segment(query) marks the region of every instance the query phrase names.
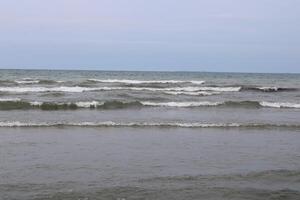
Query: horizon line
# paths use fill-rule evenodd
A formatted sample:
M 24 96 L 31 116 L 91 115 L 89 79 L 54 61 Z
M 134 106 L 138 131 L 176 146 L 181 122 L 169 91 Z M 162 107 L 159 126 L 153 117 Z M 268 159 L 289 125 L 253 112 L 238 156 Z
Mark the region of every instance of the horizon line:
M 100 71 L 107 72 L 164 72 L 175 73 L 179 72 L 194 73 L 192 72 L 201 73 L 231 73 L 250 74 L 300 74 L 300 72 L 251 72 L 231 71 L 202 71 L 186 70 L 188 71 L 180 70 L 173 70 L 175 71 L 169 70 L 129 70 L 105 69 L 67 69 L 63 68 L 59 69 L 55 68 L 56 69 L 42 68 L 0 68 L 0 70 L 25 70 L 29 71 L 34 70 L 47 71 L 97 71 L 102 72 Z

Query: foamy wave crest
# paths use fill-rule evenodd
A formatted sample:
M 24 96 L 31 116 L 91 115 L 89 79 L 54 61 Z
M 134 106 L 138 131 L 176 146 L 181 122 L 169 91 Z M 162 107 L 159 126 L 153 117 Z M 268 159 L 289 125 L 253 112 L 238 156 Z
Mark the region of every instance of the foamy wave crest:
M 65 82 L 63 81 L 58 81 L 46 79 L 44 80 L 45 79 L 31 78 L 24 78 L 20 80 L 16 80 L 13 82 L 20 84 L 40 84 L 38 83 L 45 84 L 61 83 Z
M 18 102 L 22 100 L 19 98 L 0 98 L 0 102 Z
M 33 106 L 40 106 L 44 103 L 43 102 L 36 101 L 28 103 Z
M 260 102 L 260 105 L 264 107 L 282 108 L 300 108 L 300 104 L 294 103 L 284 102 L 286 103 L 280 102 L 268 102 L 262 101 L 264 102 Z
M 31 122 L 9 121 L 0 121 L 0 127 L 59 127 L 64 126 L 69 127 L 67 126 L 74 127 L 72 126 L 79 127 L 138 127 L 145 127 L 178 128 L 293 128 L 300 129 L 300 124 L 268 124 L 252 123 L 248 124 L 230 123 L 216 123 L 186 122 L 115 122 L 111 121 L 97 122 Z
M 142 105 L 147 106 L 152 106 L 173 107 L 192 107 L 213 106 L 231 107 L 250 108 L 268 107 L 277 108 L 300 108 L 300 104 L 293 103 L 289 103 L 269 102 L 247 101 L 234 101 L 214 102 L 207 101 L 193 102 L 156 102 L 144 101 L 143 100 Z
M 300 89 L 296 88 L 287 88 L 272 86 L 262 86 L 258 87 L 250 86 L 242 86 L 242 90 L 246 91 L 250 91 L 265 92 L 290 92 L 297 91 Z
M 257 109 L 262 107 L 281 108 L 289 108 L 298 109 L 300 108 L 300 104 L 292 103 L 267 102 L 251 101 L 225 101 L 221 102 L 201 101 L 194 101 L 172 102 L 165 102 L 143 101 L 118 101 L 114 100 L 108 101 L 95 101 L 97 100 L 90 101 L 68 102 L 48 102 L 34 101 L 30 102 L 22 100 L 18 98 L 0 98 L 0 110 L 5 110 L 28 109 L 38 109 L 51 111 L 52 110 L 73 110 L 81 108 L 100 109 L 119 109 L 140 108 L 149 106 L 154 107 L 176 107 L 180 108 L 199 107 L 220 107 L 227 108 L 225 107 L 234 108 L 238 108 Z
M 202 87 L 198 90 L 205 91 L 209 91 L 224 92 L 237 92 L 241 90 L 241 87 Z
M 22 87 L 0 87 L 0 91 L 3 92 L 19 93 L 36 92 L 72 92 L 74 93 L 79 92 L 90 91 L 99 90 L 99 88 L 93 88 L 74 86 L 76 87 L 70 87 L 62 86 L 60 87 Z M 101 88 L 104 90 L 105 90 L 105 88 Z M 109 90 L 109 88 L 106 89 Z
M 276 87 L 257 87 L 257 89 L 267 92 L 270 91 L 278 91 L 278 88 Z
M 55 126 L 55 124 L 47 123 L 46 122 L 42 123 L 30 123 L 15 121 L 11 121 L 13 122 L 0 122 L 0 127 L 46 127 Z
M 141 90 L 150 91 L 159 91 L 166 92 L 173 91 L 190 92 L 208 91 L 221 92 L 236 92 L 240 91 L 241 87 L 180 87 L 162 88 L 157 88 L 139 87 L 121 87 L 121 89 L 132 90 L 143 91 Z
M 16 80 L 15 82 L 19 84 L 36 84 L 40 82 L 39 80 Z
M 88 102 L 78 102 L 74 103 L 79 107 L 84 108 L 89 108 L 93 107 L 97 108 L 96 107 L 105 104 L 102 102 L 95 101 L 92 101 Z
M 149 106 L 155 106 L 172 107 L 193 107 L 210 106 L 215 106 L 223 104 L 220 102 L 210 102 L 206 101 L 200 102 L 155 102 L 145 101 L 140 103 L 144 104 L 142 105 Z
M 20 84 L 35 84 L 39 83 L 39 80 L 37 78 L 33 78 L 27 77 L 28 78 L 23 78 L 20 80 L 16 80 L 13 82 Z
M 67 92 L 74 93 L 90 91 L 102 91 L 123 90 L 143 91 L 164 92 L 196 92 L 203 91 L 224 92 L 235 92 L 239 91 L 242 87 L 182 87 L 164 88 L 160 88 L 138 87 L 94 87 L 96 88 L 90 87 L 85 87 L 75 86 L 73 87 L 62 86 L 58 87 L 0 87 L 0 92 L 20 93 L 35 92 Z
M 57 106 L 63 106 L 63 105 L 67 106 L 71 106 L 73 105 L 79 108 L 95 108 L 104 104 L 106 102 L 92 101 L 81 101 L 73 103 L 71 102 L 64 102 L 58 103 L 60 102 L 50 103 L 52 102 L 47 103 L 47 102 L 34 101 L 29 103 L 31 104 L 29 105 L 36 106 L 48 105 Z
M 172 83 L 170 84 L 183 83 L 201 84 L 205 83 L 205 81 L 187 80 L 151 80 L 147 81 L 139 80 L 119 79 L 88 79 L 89 81 L 105 83 L 116 83 L 133 84 L 152 84 L 159 83 L 165 84 Z
M 169 91 L 168 92 L 164 92 L 165 94 L 176 95 L 182 95 L 197 96 L 209 96 L 217 94 L 220 94 L 220 92 L 208 92 L 204 91 L 196 92 L 180 92 L 180 91 L 178 92 L 174 91 L 176 92 Z
M 30 122 L 8 121 L 6 122 L 0 122 L 0 127 L 42 127 L 63 126 L 69 126 L 90 127 L 171 127 L 192 128 L 212 128 L 217 127 L 215 128 L 226 127 L 240 127 L 240 124 L 234 123 L 227 123 L 229 124 L 223 123 L 191 123 L 169 122 L 164 123 L 152 122 L 115 122 L 111 121 L 101 122 L 80 122 L 76 123 L 70 122 L 63 123 L 57 122 L 50 123 L 42 122 L 38 122 L 34 123 Z
M 40 102 L 36 101 L 32 102 L 22 102 L 22 104 L 11 104 L 1 105 L 0 103 L 0 110 L 3 109 L 3 110 L 8 109 L 17 109 L 24 108 L 28 109 L 31 108 L 27 105 L 30 105 L 32 109 L 39 109 L 51 111 L 52 110 L 74 110 L 80 108 L 101 109 L 122 109 L 126 108 L 139 107 L 143 105 L 138 101 L 126 102 L 111 100 L 113 101 L 91 101 L 71 102 Z

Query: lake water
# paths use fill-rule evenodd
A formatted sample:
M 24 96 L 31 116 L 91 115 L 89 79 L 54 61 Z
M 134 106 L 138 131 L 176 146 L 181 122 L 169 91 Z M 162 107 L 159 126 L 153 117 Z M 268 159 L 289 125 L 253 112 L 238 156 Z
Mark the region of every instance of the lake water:
M 254 74 L 186 72 L 120 72 L 21 70 L 0 70 L 0 199 L 165 199 L 300 199 L 300 74 Z

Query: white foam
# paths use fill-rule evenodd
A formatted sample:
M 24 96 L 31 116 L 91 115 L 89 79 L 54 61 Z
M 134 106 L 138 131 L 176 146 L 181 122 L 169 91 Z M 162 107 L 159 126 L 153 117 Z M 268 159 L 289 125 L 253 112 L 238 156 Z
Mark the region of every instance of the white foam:
M 19 98 L 0 98 L 0 102 L 17 102 L 22 100 Z
M 30 102 L 30 105 L 35 106 L 40 106 L 44 103 L 43 102 L 33 101 L 35 102 Z
M 270 90 L 274 91 L 278 91 L 278 88 L 276 87 L 257 87 L 257 89 L 265 91 L 269 91 Z
M 27 77 L 23 78 L 21 79 L 23 80 L 37 80 L 37 78 Z
M 237 92 L 241 90 L 241 87 L 202 87 L 200 88 L 199 89 L 199 90 L 204 91 L 209 91 L 224 92 Z
M 87 79 L 90 81 L 105 83 L 117 83 L 134 84 L 138 84 L 157 83 L 161 83 L 165 84 L 170 83 L 174 84 L 179 83 L 188 83 L 197 84 L 201 84 L 205 83 L 205 81 L 187 80 L 147 80 L 138 80 L 120 79 Z
M 212 106 L 216 106 L 225 104 L 225 102 L 212 102 L 208 101 L 192 102 L 160 102 L 142 101 L 141 104 L 145 106 L 162 107 L 191 107 Z M 263 101 L 258 103 L 263 107 L 282 108 L 300 108 L 300 104 L 294 103 L 284 102 L 286 103 L 274 102 L 269 102 Z M 104 104 L 104 102 L 94 101 L 80 101 L 74 103 L 75 104 L 79 107 L 84 108 L 96 107 Z M 1 99 L 0 97 L 0 102 L 18 101 L 22 100 L 18 98 L 5 98 Z M 45 102 L 34 101 L 29 103 L 33 106 L 40 106 Z M 54 102 L 55 104 L 60 105 L 67 104 L 69 105 L 74 104 L 71 102 Z
M 27 78 L 25 78 L 21 80 L 15 80 L 14 82 L 18 83 L 19 84 L 37 84 L 41 82 L 42 80 Z M 44 81 L 49 81 L 59 83 L 63 83 L 66 81 L 61 81 L 57 80 L 59 81 L 51 80 L 46 80 Z
M 239 127 L 242 125 L 235 123 L 197 123 L 199 122 L 194 123 L 190 123 L 170 122 L 163 123 L 155 122 L 115 122 L 111 121 L 99 122 L 65 122 L 67 123 L 54 122 L 50 123 L 42 122 L 33 123 L 31 122 L 7 121 L 5 122 L 0 122 L 0 127 L 41 127 L 62 126 L 76 126 L 89 127 L 89 126 L 93 127 L 97 126 L 116 127 L 168 127 L 172 127 L 193 128 L 210 128 L 217 127 L 215 128 L 222 127 Z
M 268 102 L 262 101 L 264 102 L 260 102 L 260 105 L 266 107 L 281 108 L 300 108 L 300 104 L 295 103 L 283 102 Z
M 74 104 L 79 107 L 82 108 L 90 108 L 92 106 L 96 107 L 100 105 L 103 105 L 103 102 L 93 101 L 82 101 L 78 102 L 74 102 L 76 103 L 68 102 L 52 102 L 57 105 L 62 105 L 66 104 L 69 105 Z M 30 102 L 30 105 L 35 106 L 40 106 L 44 103 L 46 102 L 33 101 L 35 102 Z
M 36 84 L 40 82 L 39 80 L 16 80 L 15 82 L 19 84 Z
M 179 91 L 190 92 L 205 91 L 222 92 L 235 92 L 240 91 L 241 87 L 175 87 L 171 88 L 139 88 L 139 90 L 144 90 L 161 91 Z M 137 88 L 132 88 L 135 89 Z
M 164 92 L 173 91 L 193 92 L 202 91 L 206 91 L 227 92 L 233 92 L 238 91 L 242 88 L 238 87 L 183 87 L 163 88 L 159 88 L 137 87 L 95 87 L 97 88 L 85 87 L 76 86 L 74 87 L 61 86 L 59 87 L 0 87 L 0 91 L 3 92 L 19 93 L 34 92 L 73 92 L 73 93 L 89 91 L 101 91 L 120 90 L 124 90 L 145 91 L 160 91 Z
M 209 106 L 216 106 L 221 104 L 223 103 L 217 102 L 210 102 L 206 101 L 198 102 L 157 102 L 143 101 L 142 104 L 146 106 L 154 106 L 171 107 L 192 107 Z
M 0 91 L 3 92 L 19 93 L 34 92 L 75 92 L 73 93 L 80 92 L 97 90 L 100 88 L 91 88 L 75 86 L 76 87 L 70 87 L 62 86 L 60 87 L 54 87 L 50 88 L 46 87 L 0 87 Z M 105 89 L 104 87 L 103 89 Z
M 200 85 L 205 83 L 205 81 L 199 81 L 191 80 L 193 81 L 188 81 L 191 82 L 193 84 L 199 84 Z
M 183 95 L 198 96 L 209 96 L 217 94 L 221 94 L 218 92 L 209 92 L 205 91 L 195 92 L 185 92 L 167 91 L 169 92 L 164 92 L 164 93 L 172 95 Z
M 37 127 L 41 126 L 42 127 L 51 126 L 51 124 L 47 123 L 30 123 L 15 121 L 11 121 L 13 122 L 0 122 L 0 127 Z
M 164 92 L 173 91 L 192 92 L 206 91 L 225 92 L 235 92 L 240 91 L 241 87 L 178 87 L 162 88 L 158 88 L 140 87 L 112 87 L 111 90 L 125 90 L 148 91 L 160 91 Z
M 103 103 L 96 101 L 93 101 L 89 102 L 78 102 L 74 103 L 79 107 L 84 108 L 90 108 L 91 106 L 96 107 L 100 105 L 103 105 Z

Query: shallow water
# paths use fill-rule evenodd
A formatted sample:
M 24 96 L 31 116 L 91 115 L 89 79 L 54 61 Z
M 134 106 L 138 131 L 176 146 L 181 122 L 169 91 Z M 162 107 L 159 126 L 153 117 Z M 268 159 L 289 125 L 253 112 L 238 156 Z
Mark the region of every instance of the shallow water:
M 146 128 L 1 128 L 0 141 L 1 162 L 0 185 L 0 193 L 3 199 L 116 199 L 120 198 L 129 199 L 202 199 L 296 199 L 300 194 L 300 135 L 298 131 L 289 130 L 217 129 Z

